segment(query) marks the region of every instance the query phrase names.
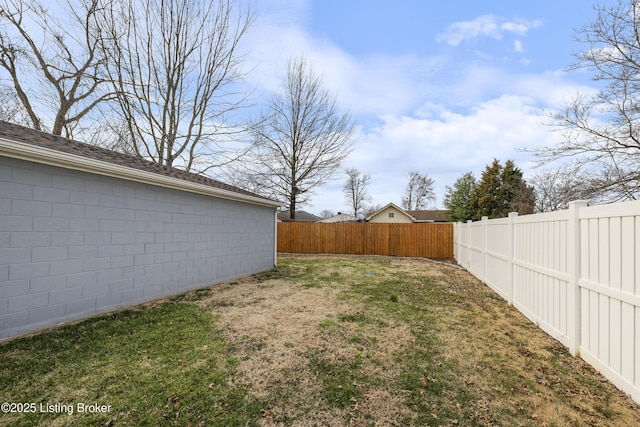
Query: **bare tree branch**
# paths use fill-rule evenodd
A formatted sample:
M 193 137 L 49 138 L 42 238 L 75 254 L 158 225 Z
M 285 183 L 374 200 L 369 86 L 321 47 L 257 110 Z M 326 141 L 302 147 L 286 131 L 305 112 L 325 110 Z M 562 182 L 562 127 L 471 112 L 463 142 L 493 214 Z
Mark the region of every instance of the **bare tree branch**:
M 371 176 L 368 174 L 361 174 L 361 172 L 354 168 L 350 168 L 345 170 L 347 177 L 343 190 L 347 202 L 351 208 L 354 216 L 357 217 L 364 212 L 367 208 L 367 202 L 371 201 L 371 197 L 367 194 L 367 189 Z
M 436 198 L 433 189 L 434 181 L 425 174 L 421 174 L 416 171 L 411 171 L 409 174 L 409 180 L 406 187 L 405 192 L 402 198 L 402 205 L 404 210 L 415 210 L 424 209 L 430 203 L 435 203 Z
M 16 92 L 12 87 L 4 85 L 0 85 L 0 120 L 2 120 L 18 124 L 25 126 L 29 126 L 30 118 L 20 101 Z
M 110 6 L 102 21 L 105 34 L 102 40 L 104 52 L 109 56 L 110 64 L 107 71 L 117 96 L 117 113 L 126 124 L 132 148 L 138 155 L 166 165 L 202 172 L 234 161 L 249 149 L 242 142 L 247 130 L 246 125 L 232 125 L 230 116 L 246 103 L 249 94 L 239 92 L 235 89 L 243 77 L 239 44 L 252 23 L 251 11 L 238 9 L 231 0 L 204 1 L 197 0 L 105 0 Z
M 576 32 L 576 39 L 586 45 L 585 50 L 576 54 L 577 62 L 570 68 L 592 71 L 594 80 L 604 83 L 603 87 L 596 96 L 576 95 L 566 106 L 565 111 L 550 114 L 551 124 L 562 133 L 564 140 L 556 145 L 528 150 L 535 154 L 541 164 L 548 164 L 561 160 L 571 159 L 571 168 L 581 175 L 590 177 L 587 189 L 593 192 L 582 196 L 612 200 L 636 199 L 640 194 L 640 40 L 640 6 L 637 1 L 619 0 L 615 6 L 596 6 L 598 15 L 594 22 L 588 24 Z
M 88 115 L 101 103 L 110 99 L 111 95 L 103 90 L 105 85 L 100 70 L 106 61 L 98 47 L 100 30 L 96 23 L 96 16 L 102 12 L 98 0 L 70 0 L 59 8 L 66 14 L 66 20 L 53 16 L 41 3 L 21 0 L 3 0 L 0 4 L 0 68 L 8 74 L 16 94 L 28 116 L 32 127 L 41 130 L 48 127 L 53 134 L 70 137 L 83 118 Z
M 322 85 L 322 81 L 307 64 L 304 58 L 289 60 L 286 79 L 281 90 L 270 99 L 258 126 L 254 130 L 256 145 L 250 160 L 242 164 L 242 169 L 235 170 L 242 180 L 260 188 L 261 192 L 286 203 L 292 219 L 295 219 L 296 207 L 307 202 L 313 189 L 329 180 L 350 152 L 355 126 L 349 113 L 340 113 L 337 108 L 335 98 Z

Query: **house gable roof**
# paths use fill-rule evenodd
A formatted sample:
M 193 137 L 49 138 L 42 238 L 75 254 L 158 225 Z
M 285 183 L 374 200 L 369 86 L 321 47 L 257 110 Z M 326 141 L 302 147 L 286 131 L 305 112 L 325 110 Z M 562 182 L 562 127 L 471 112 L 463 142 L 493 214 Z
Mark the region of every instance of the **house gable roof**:
M 163 165 L 133 156 L 24 127 L 0 120 L 0 156 L 8 157 L 77 170 L 171 188 L 256 204 L 277 207 L 282 204 L 239 188 L 208 177 Z
M 448 222 L 446 210 L 409 210 L 408 213 L 414 217 L 417 222 Z
M 326 223 L 337 222 L 354 222 L 358 221 L 358 218 L 352 215 L 347 214 L 343 213 L 338 213 L 338 214 L 330 217 L 319 220 L 318 222 Z
M 296 217 L 295 220 L 292 220 L 288 211 L 284 212 L 278 212 L 278 220 L 285 222 L 290 222 L 294 221 L 299 222 L 316 222 L 322 219 L 314 214 L 309 213 L 305 211 L 296 211 L 295 214 Z
M 366 222 L 378 215 L 385 210 L 391 207 L 395 209 L 401 213 L 402 214 L 406 216 L 413 222 L 416 220 L 413 216 L 408 213 L 393 203 L 388 203 L 387 205 L 370 215 L 366 218 Z

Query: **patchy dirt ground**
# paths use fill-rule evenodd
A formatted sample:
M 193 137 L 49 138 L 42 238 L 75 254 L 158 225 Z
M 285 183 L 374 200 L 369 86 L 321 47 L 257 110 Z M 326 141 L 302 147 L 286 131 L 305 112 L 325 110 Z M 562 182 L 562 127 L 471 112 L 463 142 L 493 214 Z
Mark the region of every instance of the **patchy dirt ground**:
M 535 425 L 539 426 L 590 425 L 640 425 L 640 406 L 619 391 L 580 359 L 570 356 L 560 344 L 549 337 L 469 274 L 452 266 L 421 260 L 378 258 L 285 257 L 280 262 L 284 265 L 279 273 L 217 286 L 196 303 L 219 316 L 219 325 L 239 363 L 238 374 L 228 385 L 249 390 L 254 398 L 268 402 L 259 425 L 336 425 Z M 389 296 L 374 301 L 374 296 L 390 291 Z
M 355 401 L 347 408 L 318 411 L 320 404 L 317 399 L 322 393 L 320 383 L 312 373 L 311 358 L 321 357 L 330 363 L 342 363 L 358 356 L 358 346 L 349 345 L 349 338 L 354 337 L 358 326 L 354 324 L 340 325 L 340 331 L 331 331 L 332 325 L 326 319 L 336 319 L 340 313 L 359 311 L 352 302 L 338 301 L 338 290 L 331 288 L 307 288 L 285 280 L 271 280 L 263 283 L 245 282 L 216 288 L 215 297 L 201 302 L 220 316 L 220 324 L 235 353 L 241 361 L 239 368 L 240 375 L 229 385 L 249 389 L 255 398 L 271 400 L 270 408 L 265 411 L 261 426 L 280 425 L 276 420 L 289 420 L 292 425 L 342 425 L 345 419 L 355 421 L 359 412 L 369 413 L 383 425 L 392 425 L 400 413 L 409 416 L 413 415 L 396 397 L 383 390 L 368 387 L 362 401 Z M 413 338 L 406 325 L 389 325 L 375 332 L 378 341 L 374 351 L 376 360 L 383 361 L 382 365 L 365 367 L 370 373 L 384 379 L 393 363 L 391 357 L 403 346 L 410 345 Z M 358 332 L 362 336 L 372 335 L 363 330 Z

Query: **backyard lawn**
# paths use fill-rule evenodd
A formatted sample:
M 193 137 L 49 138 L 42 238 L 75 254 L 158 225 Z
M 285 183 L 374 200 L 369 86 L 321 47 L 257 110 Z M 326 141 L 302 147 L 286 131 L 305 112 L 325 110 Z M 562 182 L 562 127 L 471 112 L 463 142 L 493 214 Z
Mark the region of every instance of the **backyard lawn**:
M 0 344 L 0 395 L 3 402 L 0 425 L 174 426 L 401 426 L 405 425 L 464 426 L 488 425 L 525 426 L 640 425 L 640 407 L 579 358 L 575 358 L 475 278 L 455 266 L 426 260 L 381 257 L 281 256 L 276 270 L 73 324 Z

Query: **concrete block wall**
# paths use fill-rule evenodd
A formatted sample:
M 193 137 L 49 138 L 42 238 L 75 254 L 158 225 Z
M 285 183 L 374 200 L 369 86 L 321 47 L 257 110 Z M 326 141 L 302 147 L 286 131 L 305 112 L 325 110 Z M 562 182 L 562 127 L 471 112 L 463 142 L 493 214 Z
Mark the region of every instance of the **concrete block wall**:
M 275 256 L 275 231 L 274 208 L 265 207 L 18 160 L 0 157 L 0 338 L 9 337 L 83 317 L 273 268 Z

